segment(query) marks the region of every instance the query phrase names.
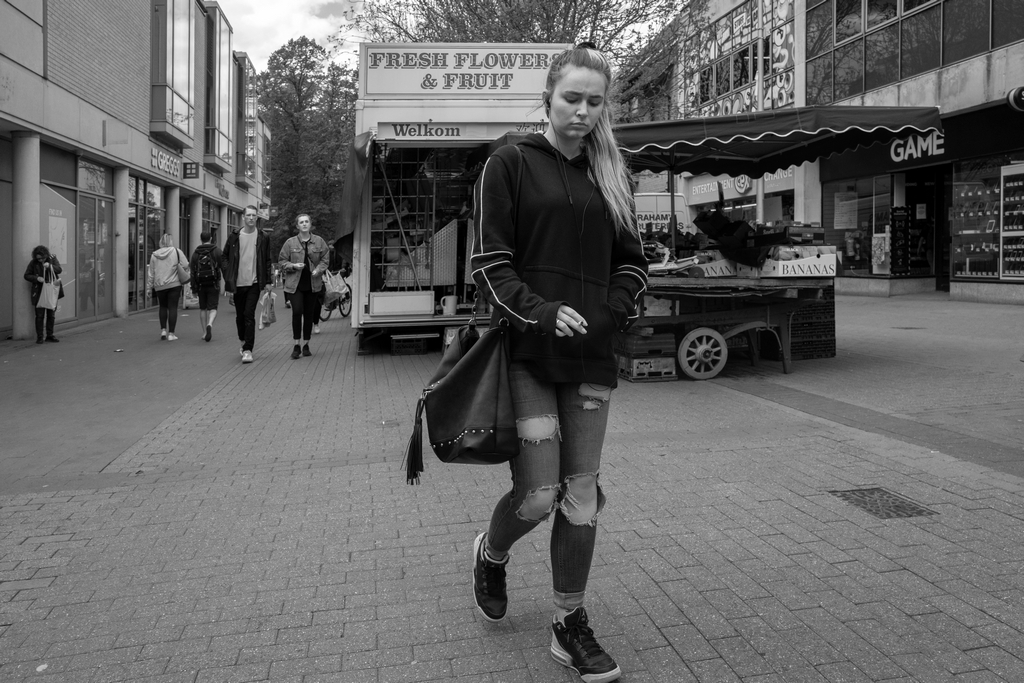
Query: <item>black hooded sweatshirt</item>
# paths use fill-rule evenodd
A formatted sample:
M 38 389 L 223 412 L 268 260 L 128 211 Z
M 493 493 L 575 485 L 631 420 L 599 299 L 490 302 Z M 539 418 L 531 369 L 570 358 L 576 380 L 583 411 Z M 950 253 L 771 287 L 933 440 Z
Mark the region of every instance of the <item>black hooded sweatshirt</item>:
M 569 161 L 540 134 L 531 134 L 518 144 L 521 154 L 512 146 L 501 147 L 487 161 L 474 190 L 474 231 L 471 261 L 474 279 L 493 307 L 491 326 L 506 318 L 511 325 L 510 348 L 512 360 L 530 363 L 539 376 L 551 382 L 587 382 L 615 387 L 618 368 L 612 345 L 614 332 L 627 330 L 637 319 L 647 281 L 647 261 L 634 225 L 627 231 L 617 231 L 600 192 L 588 174 L 588 160 L 584 153 Z M 562 338 L 555 335 L 556 313 L 563 303 L 573 308 L 587 320 L 587 333 Z M 514 202 L 518 183 L 518 202 Z

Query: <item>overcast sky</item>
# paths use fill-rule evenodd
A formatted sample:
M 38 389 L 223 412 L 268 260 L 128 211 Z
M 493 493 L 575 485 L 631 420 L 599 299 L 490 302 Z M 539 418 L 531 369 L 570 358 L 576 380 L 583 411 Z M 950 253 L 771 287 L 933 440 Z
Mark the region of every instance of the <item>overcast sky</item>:
M 328 40 L 345 23 L 344 14 L 354 3 L 349 0 L 243 0 L 217 0 L 233 30 L 234 51 L 246 52 L 258 72 L 265 71 L 270 54 L 286 44 L 288 40 L 306 36 L 328 49 L 332 47 Z

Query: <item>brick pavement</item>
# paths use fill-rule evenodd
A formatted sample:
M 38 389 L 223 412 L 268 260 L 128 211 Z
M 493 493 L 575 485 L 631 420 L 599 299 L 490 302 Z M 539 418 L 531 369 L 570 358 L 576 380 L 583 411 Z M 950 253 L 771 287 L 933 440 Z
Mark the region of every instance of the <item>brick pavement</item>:
M 289 360 L 290 336 L 282 323 L 258 337 L 256 364 L 241 366 L 224 318 L 214 342 L 153 343 L 150 322 L 138 316 L 66 336 L 61 381 L 77 399 L 87 396 L 97 414 L 66 412 L 70 426 L 101 421 L 110 435 L 82 463 L 27 467 L 18 491 L 0 497 L 0 681 L 570 681 L 576 678 L 547 655 L 551 604 L 546 532 L 537 530 L 516 546 L 509 570 L 510 617 L 500 626 L 482 622 L 472 607 L 468 552 L 508 479 L 503 468 L 444 467 L 428 459 L 423 486 L 407 487 L 400 462 L 418 389 L 432 371 L 438 356 L 358 356 L 345 322 L 328 321 L 310 359 Z M 963 443 L 1013 450 L 1022 371 L 1018 307 L 971 308 L 932 300 L 865 300 L 840 298 L 839 358 L 797 363 L 791 376 L 769 361 L 756 369 L 737 362 L 715 381 L 621 385 L 615 395 L 601 478 L 610 502 L 603 514 L 588 601 L 597 635 L 623 668 L 623 681 L 738 681 L 762 683 L 817 681 L 1024 681 L 1024 479 L 911 439 L 852 408 L 920 426 L 938 422 Z M 882 521 L 828 492 L 882 486 L 938 514 Z M 143 386 L 166 378 L 169 367 L 181 375 L 160 406 L 149 394 L 81 393 L 80 379 L 129 372 Z M 35 376 L 45 389 L 55 363 L 28 346 L 0 347 L 3 383 L 21 387 Z M 9 443 L 38 443 L 26 460 L 40 460 L 68 435 L 24 435 L 40 423 L 24 412 L 3 430 Z M 108 350 L 116 326 L 129 335 L 128 358 Z M 0 397 L 5 416 L 30 397 Z M 976 375 L 977 381 L 957 399 L 947 393 Z M 989 431 L 971 427 L 970 414 L 986 417 Z M 934 325 L 952 310 L 961 323 Z M 973 350 L 962 350 L 973 329 L 977 337 Z

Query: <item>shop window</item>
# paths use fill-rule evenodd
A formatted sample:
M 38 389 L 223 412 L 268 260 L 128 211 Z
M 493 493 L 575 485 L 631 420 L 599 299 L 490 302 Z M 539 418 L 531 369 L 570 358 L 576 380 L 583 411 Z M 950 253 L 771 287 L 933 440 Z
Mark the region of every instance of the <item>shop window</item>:
M 899 26 L 894 24 L 878 31 L 873 32 L 866 37 L 865 60 L 865 90 L 871 90 L 895 82 L 899 79 Z
M 218 6 L 210 5 L 207 9 L 206 118 L 204 163 L 211 170 L 222 173 L 230 171 L 233 164 L 233 131 L 236 114 L 232 105 L 234 73 L 234 62 L 232 48 L 232 29 Z
M 245 53 L 235 53 L 238 67 L 237 120 L 238 141 L 236 145 L 237 151 L 235 167 L 236 181 L 249 187 L 254 186 L 256 182 L 258 121 L 257 117 L 258 95 L 256 70 Z
M 702 104 L 709 102 L 713 99 L 714 70 L 712 66 L 701 70 L 699 77 L 699 90 L 698 101 Z
M 940 67 L 940 18 L 939 7 L 934 7 L 903 19 L 901 26 L 901 78 L 904 79 Z
M 767 74 L 780 72 L 794 67 L 795 61 L 794 38 L 794 22 L 788 22 L 772 31 L 771 37 L 765 39 L 765 46 L 764 50 L 765 60 L 763 67 L 763 73 Z
M 908 12 L 917 8 L 930 4 L 938 2 L 940 0 L 903 0 L 903 5 L 904 13 Z
M 835 29 L 835 42 L 840 43 L 848 39 L 861 34 L 862 30 L 862 0 L 835 0 L 836 4 Z
M 832 53 L 830 52 L 807 64 L 807 105 L 829 104 L 833 101 L 832 92 Z
M 841 274 L 847 276 L 863 276 L 878 274 L 884 260 L 882 250 L 887 254 L 888 246 L 883 244 L 888 233 L 892 200 L 892 183 L 890 175 L 874 178 L 864 178 L 826 183 L 822 185 L 822 220 L 826 243 L 837 247 L 840 256 Z
M 1024 3 L 1019 0 L 993 0 L 993 13 L 992 24 L 993 28 L 992 47 L 997 48 L 1017 41 L 1024 40 Z
M 866 24 L 868 29 L 875 27 L 893 19 L 897 17 L 897 0 L 868 0 L 867 5 Z
M 220 211 L 218 206 L 207 201 L 205 199 L 202 204 L 202 230 L 209 232 L 213 238 L 213 244 L 221 244 L 219 239 L 220 233 Z
M 191 147 L 194 134 L 194 111 L 195 89 L 194 79 L 195 59 L 194 0 L 153 0 L 153 12 L 151 28 L 151 58 L 152 80 L 151 113 L 151 132 L 156 136 L 179 147 Z
M 112 171 L 107 167 L 89 162 L 83 159 L 79 159 L 78 164 L 78 180 L 77 187 L 82 190 L 96 194 L 107 195 L 113 195 L 112 184 Z
M 864 61 L 863 46 L 863 41 L 858 40 L 836 49 L 834 55 L 834 96 L 836 100 L 844 99 L 863 92 L 864 88 L 864 80 L 863 65 Z
M 951 278 L 996 279 L 999 275 L 999 266 L 1000 170 L 1006 160 L 1000 157 L 962 161 L 954 164 L 950 233 L 952 238 L 951 264 Z
M 156 298 L 146 299 L 146 282 L 147 270 L 152 253 L 159 247 L 159 241 L 165 230 L 165 211 L 163 207 L 163 188 L 142 179 L 130 175 L 129 180 L 128 260 L 129 298 L 129 309 L 135 311 L 156 305 Z
M 950 64 L 986 52 L 989 46 L 989 22 L 990 18 L 989 5 L 990 0 L 946 0 L 943 6 L 943 64 Z
M 725 95 L 730 91 L 731 77 L 730 63 L 728 59 L 724 59 L 715 64 L 716 97 Z
M 733 89 L 737 89 L 747 85 L 751 82 L 751 53 L 754 48 L 748 47 L 734 53 L 732 60 L 732 85 Z
M 806 53 L 808 60 L 823 54 L 833 48 L 833 23 L 832 0 L 827 0 L 812 10 L 807 10 L 806 45 Z

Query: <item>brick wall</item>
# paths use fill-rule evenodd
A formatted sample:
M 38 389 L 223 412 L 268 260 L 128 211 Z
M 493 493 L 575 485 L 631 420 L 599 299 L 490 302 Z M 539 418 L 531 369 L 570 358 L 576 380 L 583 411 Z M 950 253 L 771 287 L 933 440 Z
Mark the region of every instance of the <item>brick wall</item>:
M 47 4 L 47 65 L 49 80 L 132 126 L 142 130 L 148 130 L 150 106 L 150 60 L 151 5 L 149 0 L 50 0 Z

